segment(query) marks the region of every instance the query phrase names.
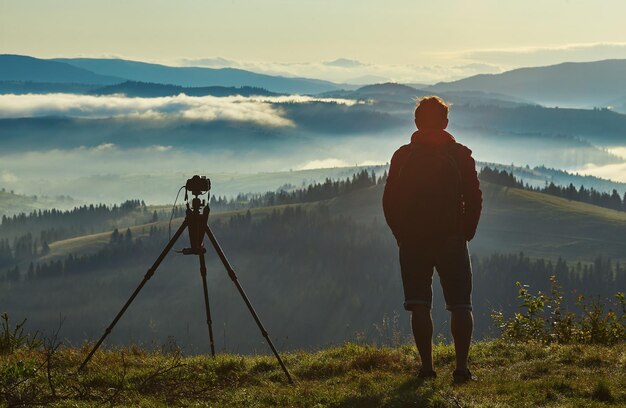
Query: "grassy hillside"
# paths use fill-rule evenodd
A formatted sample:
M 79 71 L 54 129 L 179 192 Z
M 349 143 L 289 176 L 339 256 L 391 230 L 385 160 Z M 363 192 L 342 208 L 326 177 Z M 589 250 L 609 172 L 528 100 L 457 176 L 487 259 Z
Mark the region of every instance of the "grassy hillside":
M 532 256 L 554 258 L 561 256 L 569 260 L 591 261 L 601 255 L 617 260 L 626 260 L 626 241 L 617 238 L 626 236 L 626 213 L 556 197 L 551 195 L 482 182 L 484 209 L 476 239 L 470 244 L 473 252 L 482 254 L 518 252 L 522 251 Z M 344 195 L 326 202 L 332 213 L 351 217 L 356 220 L 370 223 L 374 220 L 385 222 L 381 206 L 383 186 L 381 185 Z M 46 260 L 73 253 L 95 252 L 108 242 L 111 233 L 107 232 L 56 242 L 50 245 L 51 251 Z M 134 236 L 142 236 L 148 232 L 151 224 L 130 227 Z M 271 211 L 272 207 L 252 210 L 252 214 L 259 217 Z M 236 212 L 214 213 L 212 219 L 232 216 Z M 174 231 L 182 219 L 171 222 Z M 166 226 L 168 221 L 160 221 L 155 225 Z M 310 203 L 303 206 L 314 206 L 318 203 Z
M 81 349 L 61 348 L 47 360 L 45 352 L 21 350 L 0 358 L 0 405 L 36 405 L 88 407 L 97 404 L 116 406 L 288 407 L 516 407 L 543 406 L 547 407 L 620 406 L 626 405 L 625 373 L 626 345 L 622 343 L 612 347 L 572 345 L 543 346 L 536 344 L 511 345 L 500 341 L 475 343 L 470 354 L 471 366 L 479 381 L 463 385 L 453 385 L 451 378 L 454 356 L 452 346 L 437 344 L 434 351 L 438 379 L 422 382 L 415 375 L 419 367 L 414 346 L 407 345 L 391 348 L 379 348 L 351 343 L 314 352 L 295 352 L 284 355 L 285 362 L 296 379 L 295 387 L 288 384 L 273 357 L 227 355 L 182 357 L 173 346 L 159 352 L 150 352 L 138 347 L 99 351 L 85 371 L 77 375 L 76 370 L 87 351 L 87 345 Z
M 626 235 L 626 213 L 616 211 L 540 193 L 483 182 L 481 186 L 483 193 L 484 206 L 481 220 L 475 240 L 471 244 L 471 248 L 474 252 L 487 254 L 495 252 L 505 253 L 522 251 L 533 256 L 552 257 L 561 256 L 569 260 L 591 260 L 597 256 L 602 255 L 617 259 L 626 259 L 626 241 L 618 238 Z M 383 186 L 379 186 L 359 191 L 330 201 L 331 209 L 337 213 L 368 222 L 374 219 L 384 220 L 381 206 Z
M 89 254 L 94 253 L 101 249 L 110 242 L 112 231 L 93 234 L 57 241 L 50 244 L 50 252 L 40 259 L 43 261 L 49 261 L 55 259 L 63 258 L 70 254 Z M 166 220 L 138 225 L 128 226 L 135 238 L 142 238 L 148 236 L 150 228 L 153 226 L 160 228 L 168 228 L 170 224 L 169 219 Z M 254 219 L 268 215 L 275 209 L 282 210 L 286 205 L 253 209 L 251 212 Z M 227 219 L 236 214 L 242 214 L 248 210 L 240 210 L 238 211 L 214 212 L 211 216 L 211 220 L 222 220 Z M 171 224 L 172 235 L 182 223 L 185 218 L 173 218 Z M 171 209 L 171 207 L 155 206 L 149 209 Z M 120 230 L 125 233 L 126 226 Z

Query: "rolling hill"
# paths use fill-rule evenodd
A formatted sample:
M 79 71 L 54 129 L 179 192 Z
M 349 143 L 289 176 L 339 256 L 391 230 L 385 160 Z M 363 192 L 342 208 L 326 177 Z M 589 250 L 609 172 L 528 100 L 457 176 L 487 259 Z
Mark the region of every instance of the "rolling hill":
M 591 261 L 600 255 L 622 260 L 626 259 L 626 242 L 618 238 L 626 235 L 626 213 L 616 211 L 540 193 L 482 182 L 484 206 L 477 234 L 470 246 L 473 251 L 480 254 L 522 252 L 532 256 L 551 258 L 563 257 L 569 260 Z M 329 205 L 333 212 L 367 222 L 377 219 L 383 222 L 383 215 L 381 206 L 382 194 L 382 185 L 373 188 L 359 191 L 332 200 Z
M 471 244 L 472 251 L 479 254 L 522 252 L 532 256 L 555 259 L 561 257 L 570 260 L 592 261 L 600 255 L 616 260 L 626 260 L 626 242 L 618 238 L 626 235 L 626 213 L 616 211 L 540 193 L 483 182 L 484 210 L 476 237 Z M 363 223 L 384 222 L 381 205 L 383 185 L 363 189 L 325 202 L 333 214 L 346 216 Z M 109 243 L 110 231 L 57 242 L 50 245 L 51 251 L 45 259 L 58 259 L 73 253 L 92 253 Z M 151 224 L 130 227 L 135 237 L 147 234 Z M 253 217 L 262 217 L 270 213 L 275 207 L 252 209 Z M 246 213 L 242 211 L 217 213 L 211 219 L 226 219 L 237 213 Z M 302 204 L 305 208 L 319 205 L 316 203 Z M 168 223 L 163 221 L 153 225 L 166 227 Z M 179 225 L 182 219 L 175 219 L 172 225 Z
M 252 209 L 249 217 L 244 209 L 235 217 L 233 212 L 215 213 L 211 218 L 214 231 L 262 316 L 271 316 L 269 328 L 287 349 L 318 347 L 345 341 L 362 332 L 366 336 L 376 336 L 372 323 L 386 319 L 402 307 L 396 244 L 382 220 L 380 201 L 382 185 L 353 192 L 322 203 L 302 204 L 306 212 L 287 206 Z M 565 290 L 584 288 L 585 295 L 614 295 L 614 286 L 623 287 L 623 269 L 612 278 L 616 261 L 624 262 L 625 244 L 618 239 L 626 233 L 626 214 L 530 192 L 484 183 L 485 212 L 477 237 L 470 245 L 475 261 L 476 338 L 488 337 L 491 326 L 490 311 L 502 308 L 509 312 L 517 310 L 515 280 L 531 285 L 535 289 L 544 290 L 548 273 L 560 274 Z M 167 220 L 153 224 L 131 225 L 131 233 L 113 234 L 106 232 L 50 243 L 48 254 L 19 265 L 21 271 L 7 273 L 0 290 L 6 312 L 19 319 L 26 317 L 36 330 L 45 330 L 61 313 L 70 322 L 63 336 L 76 344 L 99 335 L 113 313 L 126 299 L 168 239 Z M 197 259 L 172 253 L 165 260 L 158 274 L 112 334 L 108 344 L 135 343 L 172 335 L 190 350 L 205 350 L 206 328 L 202 323 Z M 212 305 L 216 305 L 215 315 L 230 337 L 217 339 L 220 348 L 244 353 L 258 351 L 258 331 L 245 316 L 244 305 L 234 296 L 233 287 L 215 255 L 209 250 L 207 259 Z M 433 311 L 438 332 L 445 334 L 447 316 L 438 290 Z M 573 269 L 579 259 L 585 273 L 563 274 L 560 257 Z M 178 250 L 188 245 L 185 238 L 173 247 Z M 409 335 L 408 326 L 403 324 L 399 332 Z M 606 268 L 608 256 L 612 259 L 612 270 Z M 558 273 L 550 265 L 561 265 Z M 175 230 L 181 218 L 171 224 Z M 515 255 L 523 250 L 526 256 Z
M 417 100 L 424 96 L 430 95 L 434 93 L 427 88 L 417 88 L 410 85 L 394 83 L 378 83 L 360 87 L 354 90 L 348 90 L 332 91 L 321 94 L 320 96 L 343 98 L 362 100 L 373 100 L 379 103 L 406 105 L 412 108 Z M 478 91 L 469 91 L 462 90 L 458 91 L 437 92 L 443 99 L 455 105 L 489 106 L 512 107 L 533 104 L 530 101 L 515 97 L 498 93 Z
M 551 66 L 516 69 L 498 74 L 482 74 L 451 82 L 438 83 L 422 90 L 429 92 L 470 91 L 496 92 L 511 95 L 544 104 L 571 107 L 581 107 L 604 106 L 609 101 L 623 96 L 626 88 L 626 60 L 606 60 L 593 62 L 573 63 L 569 62 Z

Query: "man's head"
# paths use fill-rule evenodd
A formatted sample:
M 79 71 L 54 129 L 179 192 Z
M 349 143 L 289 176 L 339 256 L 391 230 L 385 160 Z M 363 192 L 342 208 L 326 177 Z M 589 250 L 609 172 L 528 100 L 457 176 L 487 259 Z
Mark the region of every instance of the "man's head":
M 418 129 L 423 130 L 442 130 L 446 128 L 448 124 L 448 115 L 449 107 L 439 96 L 428 96 L 420 99 L 416 105 L 415 114 L 415 123 Z

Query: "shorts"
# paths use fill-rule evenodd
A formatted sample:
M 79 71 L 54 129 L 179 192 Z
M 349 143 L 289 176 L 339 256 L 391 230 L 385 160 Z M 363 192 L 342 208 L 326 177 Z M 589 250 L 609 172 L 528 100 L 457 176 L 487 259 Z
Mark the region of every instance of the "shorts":
M 468 251 L 467 242 L 463 236 L 454 236 L 429 242 L 399 242 L 399 255 L 405 299 L 404 306 L 406 310 L 413 310 L 415 306 L 422 305 L 431 308 L 433 295 L 432 288 L 433 269 L 436 268 L 442 287 L 447 309 L 467 309 L 472 310 L 471 294 L 472 286 L 472 270 Z

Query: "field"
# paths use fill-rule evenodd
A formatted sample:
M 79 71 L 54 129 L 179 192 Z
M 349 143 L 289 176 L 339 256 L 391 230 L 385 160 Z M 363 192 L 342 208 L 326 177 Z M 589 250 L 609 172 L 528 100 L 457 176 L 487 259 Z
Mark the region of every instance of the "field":
M 451 345 L 436 344 L 434 351 L 438 379 L 420 382 L 415 375 L 419 367 L 414 346 L 404 345 L 392 348 L 380 348 L 355 343 L 311 352 L 293 352 L 283 356 L 296 380 L 295 386 L 289 385 L 273 357 L 228 355 L 181 357 L 175 346 L 156 352 L 147 351 L 137 346 L 98 352 L 85 371 L 76 375 L 76 370 L 87 351 L 88 344 L 81 348 L 61 348 L 47 360 L 47 353 L 22 350 L 0 358 L 0 404 L 17 406 L 21 404 L 86 407 L 95 405 L 160 407 L 165 406 L 232 407 L 506 407 L 552 406 L 567 407 L 623 406 L 626 402 L 626 371 L 626 345 L 622 343 L 615 346 L 514 344 L 495 341 L 475 343 L 471 351 L 471 366 L 478 381 L 462 385 L 454 385 L 451 378 L 454 356 Z

